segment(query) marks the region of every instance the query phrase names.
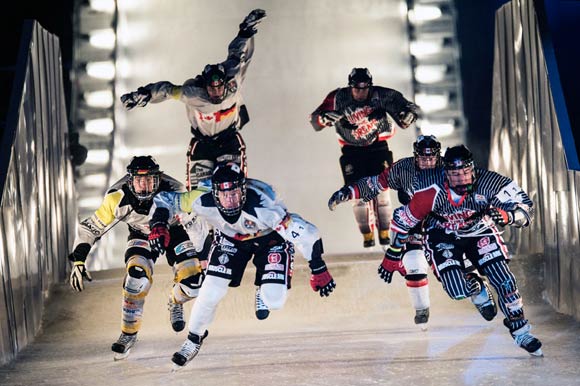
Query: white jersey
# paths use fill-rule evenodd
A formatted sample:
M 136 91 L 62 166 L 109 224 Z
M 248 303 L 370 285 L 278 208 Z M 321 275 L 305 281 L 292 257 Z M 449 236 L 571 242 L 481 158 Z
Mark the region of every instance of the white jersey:
M 318 229 L 312 224 L 306 221 L 297 214 L 289 213 L 284 203 L 277 198 L 276 194 L 271 186 L 259 180 L 248 179 L 246 189 L 246 200 L 239 218 L 234 223 L 230 223 L 224 219 L 215 203 L 212 193 L 199 190 L 184 193 L 172 192 L 161 192 L 154 199 L 155 207 L 168 209 L 170 216 L 174 216 L 175 212 L 192 212 L 212 226 L 217 230 L 230 238 L 240 242 L 244 242 L 276 232 L 284 239 L 296 245 L 307 261 L 311 260 L 313 245 L 320 238 Z
M 213 136 L 220 133 L 230 127 L 239 128 L 240 108 L 244 103 L 241 93 L 241 87 L 244 80 L 247 68 L 251 60 L 254 49 L 254 37 L 248 38 L 236 37 L 228 46 L 228 59 L 221 63 L 224 67 L 226 74 L 225 96 L 222 102 L 214 105 L 210 100 L 201 76 L 187 80 L 183 85 L 178 86 L 166 81 L 149 84 L 143 87 L 151 91 L 151 98 L 150 103 L 159 103 L 171 98 L 181 100 L 186 106 L 186 112 L 192 128 L 197 129 L 203 136 Z

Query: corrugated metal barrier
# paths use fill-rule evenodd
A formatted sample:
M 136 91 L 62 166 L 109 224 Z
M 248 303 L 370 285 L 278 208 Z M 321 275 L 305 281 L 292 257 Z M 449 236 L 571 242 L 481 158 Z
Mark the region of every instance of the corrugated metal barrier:
M 68 126 L 62 78 L 62 68 L 58 38 L 44 30 L 36 21 L 25 21 L 10 105 L 2 144 L 0 182 L 2 188 L 0 222 L 0 364 L 9 362 L 32 340 L 40 327 L 44 303 L 48 296 L 52 284 L 64 281 L 67 270 L 66 256 L 74 238 L 76 215 L 72 169 L 68 156 L 67 139 Z
M 558 90 L 557 68 L 551 67 L 548 56 L 551 49 L 549 36 L 540 34 L 533 0 L 518 0 L 505 5 L 497 11 L 496 18 L 492 115 L 492 131 L 490 168 L 513 178 L 528 192 L 536 205 L 535 221 L 527 231 L 506 232 L 516 254 L 523 258 L 541 255 L 544 263 L 544 297 L 557 311 L 570 315 L 580 321 L 580 279 L 579 226 L 580 172 L 568 170 L 563 142 L 572 140 L 560 131 L 562 113 L 563 106 L 554 102 L 554 90 Z

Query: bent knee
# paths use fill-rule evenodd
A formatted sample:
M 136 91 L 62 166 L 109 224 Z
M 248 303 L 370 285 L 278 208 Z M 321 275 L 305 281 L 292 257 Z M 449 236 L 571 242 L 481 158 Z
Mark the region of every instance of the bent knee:
M 284 305 L 286 301 L 287 295 L 287 290 L 286 285 L 280 284 L 263 284 L 260 289 L 261 295 L 263 301 L 269 309 L 273 310 L 277 309 L 281 309 Z

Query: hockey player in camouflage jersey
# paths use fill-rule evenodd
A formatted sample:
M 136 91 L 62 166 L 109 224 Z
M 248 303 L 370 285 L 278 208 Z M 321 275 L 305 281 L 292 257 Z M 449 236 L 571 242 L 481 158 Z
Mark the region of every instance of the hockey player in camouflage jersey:
M 310 284 L 313 290 L 319 292 L 320 296 L 329 296 L 335 287 L 335 283 L 322 258 L 323 248 L 318 229 L 295 213 L 289 213 L 270 185 L 258 180 L 247 179 L 236 163 L 218 165 L 212 176 L 212 192 L 203 193 L 196 190 L 185 193 L 163 192 L 155 197 L 156 208 L 151 221 L 152 231 L 149 239 L 154 250 L 163 251 L 171 237 L 166 231 L 166 221 L 176 212 L 191 212 L 204 219 L 216 230 L 210 254 L 206 280 L 192 309 L 189 324 L 189 335 L 179 351 L 175 353 L 172 359 L 177 370 L 184 366 L 196 356 L 207 333 L 206 329 L 213 319 L 217 306 L 227 293 L 228 287 L 239 287 L 247 263 L 251 260 L 256 268 L 256 318 L 261 319 L 267 318 L 271 310 L 281 309 L 285 303 L 293 271 L 294 246 L 298 248 L 304 258 L 308 261 L 311 272 Z
M 68 258 L 74 263 L 70 278 L 70 283 L 73 289 L 80 292 L 84 289 L 84 279 L 93 280 L 86 268 L 85 263 L 92 246 L 110 229 L 119 222 L 128 224 L 129 232 L 127 248 L 125 253 L 126 275 L 123 282 L 123 297 L 121 335 L 112 346 L 116 360 L 125 358 L 134 344 L 141 326 L 144 302 L 152 284 L 153 266 L 159 254 L 151 249 L 148 242 L 149 228 L 149 213 L 155 194 L 162 191 L 183 191 L 185 187 L 177 181 L 159 170 L 159 166 L 151 156 L 141 156 L 133 158 L 127 168 L 127 175 L 110 187 L 101 205 L 93 215 L 83 220 L 78 227 L 78 234 L 74 242 L 74 249 Z M 197 251 L 201 250 L 207 229 L 207 225 L 190 216 L 182 221 L 191 223 L 196 239 L 190 239 L 186 230 L 177 217 L 172 218 L 168 226 L 168 231 L 172 236 L 171 243 L 167 249 L 166 258 L 174 273 L 174 283 L 169 299 L 170 320 L 175 331 L 182 331 L 186 325 L 183 319 L 183 303 L 196 297 L 203 279 L 203 274 Z
M 417 118 L 417 106 L 404 98 L 400 92 L 384 87 L 373 85 L 371 73 L 365 68 L 354 68 L 348 78 L 349 86 L 332 91 L 311 115 L 310 120 L 313 127 L 317 132 L 331 125 L 335 128 L 342 154 L 340 164 L 345 184 L 351 184 L 363 177 L 378 175 L 394 161 L 386 141 L 395 134 L 396 128 L 395 124 L 404 129 L 410 126 Z M 378 226 L 380 245 L 389 245 L 388 229 L 391 215 L 391 207 L 388 192 L 384 191 L 368 202 L 357 200 L 353 203 L 354 214 L 360 231 L 363 235 L 364 247 L 374 246 L 374 225 Z
M 504 322 L 516 344 L 533 355 L 542 356 L 541 342 L 530 333 L 531 326 L 525 317 L 522 298 L 519 293 L 515 277 L 508 267 L 509 253 L 498 226 L 526 227 L 530 224 L 533 214 L 533 203 L 525 192 L 512 180 L 491 171 L 475 168 L 472 154 L 464 145 L 448 148 L 443 159 L 445 179 L 441 182 L 419 187 L 408 204 L 394 211 L 390 234 L 396 244 L 404 244 L 408 239 L 409 231 L 425 218 L 426 246 L 433 260 L 433 265 L 443 285 L 444 289 L 452 299 L 462 299 L 477 293 L 484 298 L 488 295 L 481 287 L 482 283 L 473 278 L 466 278 L 462 271 L 462 258 L 464 254 L 480 272 L 486 276 L 497 293 L 499 306 L 505 317 Z
M 186 174 L 188 191 L 196 187 L 200 181 L 208 181 L 216 163 L 234 161 L 246 171 L 246 146 L 239 132 L 244 124 L 250 120 L 242 97 L 241 90 L 254 50 L 254 36 L 257 31 L 256 27 L 266 16 L 265 10 L 255 9 L 241 22 L 238 34 L 228 46 L 228 56 L 225 61 L 217 64 L 208 64 L 200 75 L 188 80 L 182 85 L 175 85 L 167 81 L 152 83 L 139 88 L 135 91 L 122 95 L 120 99 L 127 110 L 137 107 L 143 107 L 150 103 L 157 103 L 172 99 L 179 100 L 185 104 L 187 116 L 191 125 L 192 138 L 187 152 L 187 169 Z

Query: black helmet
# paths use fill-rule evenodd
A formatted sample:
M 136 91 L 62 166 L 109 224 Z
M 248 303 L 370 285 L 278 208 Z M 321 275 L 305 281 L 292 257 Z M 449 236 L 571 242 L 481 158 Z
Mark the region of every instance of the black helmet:
M 434 167 L 440 166 L 440 156 L 441 144 L 434 135 L 421 135 L 416 138 L 418 139 L 413 143 L 413 153 L 415 158 L 415 162 L 418 167 L 417 158 L 419 156 L 436 156 L 437 158 L 436 164 Z
M 476 177 L 475 175 L 473 155 L 467 147 L 463 145 L 459 145 L 453 147 L 447 148 L 443 158 L 443 165 L 447 181 L 450 187 L 459 194 L 470 193 L 473 189 Z M 471 168 L 471 182 L 467 184 L 460 184 L 454 186 L 451 180 L 453 176 L 450 175 L 449 171 L 455 170 L 466 169 L 467 168 Z
M 156 192 L 159 186 L 161 172 L 157 163 L 152 156 L 135 156 L 131 161 L 127 167 L 127 172 L 130 177 L 128 181 L 128 186 L 132 193 L 141 201 L 148 200 L 152 198 Z M 142 191 L 137 192 L 134 185 L 134 181 L 135 177 L 142 177 L 145 176 L 153 176 L 153 184 L 151 188 L 148 186 Z
M 224 216 L 237 219 L 241 212 L 243 206 L 246 200 L 246 181 L 245 176 L 239 165 L 233 162 L 229 162 L 227 163 L 219 164 L 215 169 L 212 176 L 212 192 L 215 203 L 218 209 Z M 231 208 L 226 208 L 221 202 L 219 196 L 220 192 L 235 190 L 239 188 L 242 196 L 236 206 Z
M 366 88 L 372 86 L 372 76 L 367 68 L 353 68 L 348 78 L 348 86 L 356 88 Z
M 203 71 L 202 76 L 205 82 L 206 86 L 217 87 L 224 85 L 226 77 L 224 66 L 220 64 L 215 64 L 211 65 L 209 64 L 205 66 Z

